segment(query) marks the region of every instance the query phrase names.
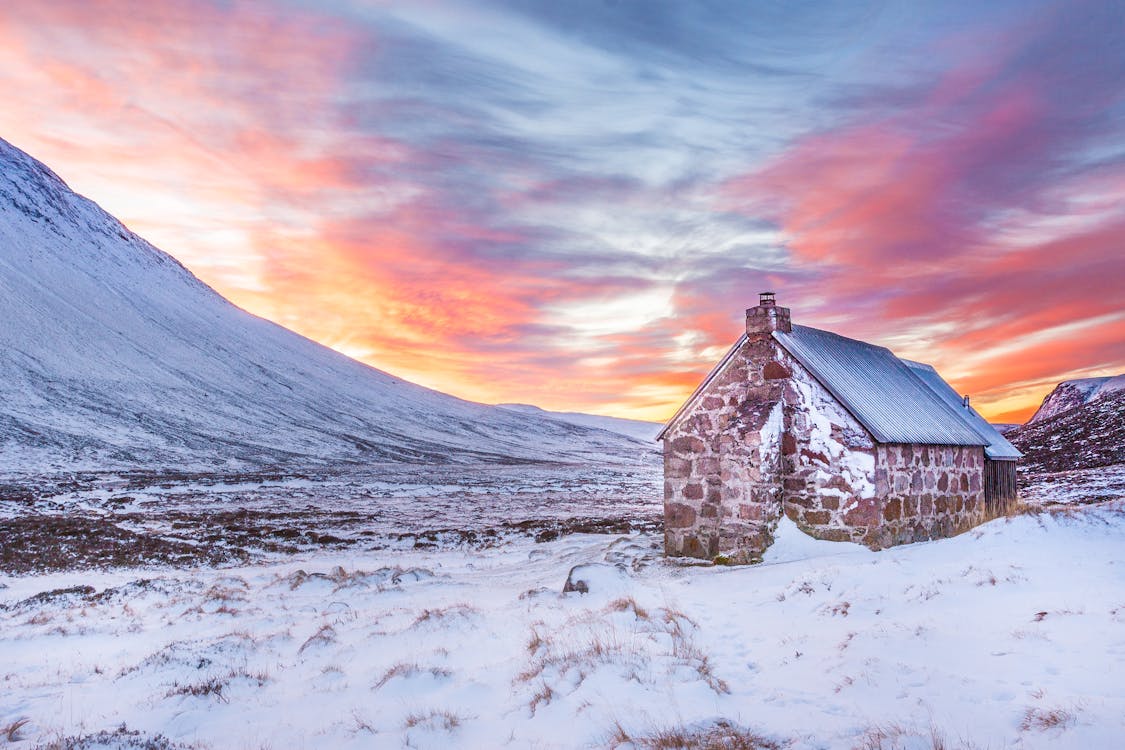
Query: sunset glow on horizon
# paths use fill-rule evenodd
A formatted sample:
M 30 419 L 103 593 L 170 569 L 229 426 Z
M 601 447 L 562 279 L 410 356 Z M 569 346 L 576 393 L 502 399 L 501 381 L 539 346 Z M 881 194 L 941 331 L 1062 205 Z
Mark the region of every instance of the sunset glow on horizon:
M 462 398 L 661 421 L 670 416 L 742 332 L 742 311 L 770 288 L 797 322 L 887 346 L 900 356 L 931 363 L 990 420 L 1021 423 L 1059 380 L 1125 373 L 1125 8 L 1114 2 L 743 4 L 616 2 L 535 3 L 511 0 L 368 3 L 353 1 L 16 0 L 0 8 L 0 137 L 23 149 L 239 306 L 378 368 Z

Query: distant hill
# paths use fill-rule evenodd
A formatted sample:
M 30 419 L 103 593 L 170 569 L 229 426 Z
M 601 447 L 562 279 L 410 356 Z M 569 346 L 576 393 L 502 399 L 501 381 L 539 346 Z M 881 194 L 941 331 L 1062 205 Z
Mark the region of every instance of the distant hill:
M 1058 414 L 1082 405 L 1106 394 L 1125 390 L 1125 374 L 1114 376 L 1071 380 L 1060 383 L 1043 401 L 1039 408 L 1026 424 L 1032 424 L 1047 420 Z
M 558 412 L 545 410 L 533 405 L 519 404 L 499 404 L 498 407 L 522 413 L 540 416 L 582 426 L 601 429 L 625 435 L 642 441 L 654 441 L 657 435 L 663 427 L 662 423 L 651 422 L 573 412 Z
M 1125 462 L 1125 389 L 1100 387 L 1093 397 L 1078 397 L 1084 393 L 1089 396 L 1089 391 L 1068 386 L 1089 381 L 1070 381 L 1061 384 L 1049 395 L 1035 417 L 1026 424 L 1008 433 L 1007 437 L 1025 455 L 1021 463 L 1027 473 L 1056 472 L 1092 468 Z M 1116 378 L 1090 379 L 1107 382 L 1122 381 L 1122 376 Z M 1076 403 L 1068 408 L 1061 408 L 1068 403 Z
M 418 386 L 356 361 L 236 307 L 163 252 L 136 235 L 94 203 L 78 195 L 44 165 L 0 139 L 0 473 L 168 467 L 191 470 L 318 463 L 439 462 L 635 461 L 652 447 L 620 434 L 536 414 L 473 403 Z

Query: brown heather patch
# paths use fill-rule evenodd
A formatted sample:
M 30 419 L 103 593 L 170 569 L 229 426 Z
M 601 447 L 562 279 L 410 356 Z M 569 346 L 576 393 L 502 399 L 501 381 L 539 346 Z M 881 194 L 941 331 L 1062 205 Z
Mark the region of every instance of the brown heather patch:
M 0 520 L 0 537 L 6 541 L 0 548 L 0 571 L 12 574 L 23 574 L 80 569 L 141 566 L 154 564 L 187 567 L 198 565 L 215 565 L 245 561 L 248 557 L 241 552 L 209 545 L 198 545 L 135 532 L 101 517 L 78 515 L 33 515 Z M 127 521 L 136 519 L 115 516 L 113 521 Z

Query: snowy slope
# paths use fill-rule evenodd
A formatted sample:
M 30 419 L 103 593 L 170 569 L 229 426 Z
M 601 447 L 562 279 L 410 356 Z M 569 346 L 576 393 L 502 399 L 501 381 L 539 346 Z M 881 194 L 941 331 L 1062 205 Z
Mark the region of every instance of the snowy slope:
M 1080 405 L 1058 412 L 1048 417 L 1031 421 L 1009 434 L 1012 443 L 1025 454 L 1021 464 L 1028 473 L 1039 473 L 1089 469 L 1125 463 L 1125 390 L 1109 389 Z M 1120 376 L 1112 380 L 1123 380 Z
M 1080 406 L 1105 395 L 1125 390 L 1125 374 L 1111 377 L 1088 378 L 1062 382 L 1046 397 L 1037 411 L 1028 421 L 1029 425 L 1049 419 L 1063 412 Z
M 75 194 L 45 166 L 0 139 L 0 472 L 139 466 L 214 467 L 326 461 L 534 461 L 633 460 L 651 448 L 615 434 L 464 401 L 407 382 L 354 361 L 232 305 L 171 258 L 125 228 L 91 201 Z
M 521 404 L 498 404 L 500 408 L 583 426 L 601 429 L 626 435 L 636 439 L 650 442 L 655 440 L 663 425 L 659 423 L 574 412 L 558 412 L 545 410 L 533 405 Z

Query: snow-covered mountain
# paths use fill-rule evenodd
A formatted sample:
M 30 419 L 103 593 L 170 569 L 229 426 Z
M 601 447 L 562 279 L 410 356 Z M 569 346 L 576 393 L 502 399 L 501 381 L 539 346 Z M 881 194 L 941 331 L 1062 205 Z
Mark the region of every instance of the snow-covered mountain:
M 1062 382 L 1046 397 L 1037 411 L 1028 421 L 1029 425 L 1046 420 L 1065 411 L 1078 407 L 1104 395 L 1125 390 L 1125 374 L 1115 376 L 1079 379 Z
M 145 467 L 210 468 L 325 462 L 441 461 L 474 462 L 633 460 L 653 448 L 617 434 L 531 414 L 468 402 L 405 381 L 355 361 L 234 306 L 166 254 L 134 234 L 92 202 L 76 194 L 42 164 L 0 139 L 0 472 Z
M 545 410 L 537 406 L 524 404 L 498 404 L 500 408 L 543 417 L 573 424 L 615 432 L 648 442 L 655 441 L 657 435 L 663 427 L 662 423 L 650 422 L 576 412 L 560 412 Z
M 1020 465 L 1030 474 L 1091 469 L 1125 462 L 1125 389 L 1107 389 L 1083 403 L 1046 417 L 1034 419 L 1007 435 L 1010 441 L 1025 454 Z M 1063 383 L 1048 397 L 1048 401 L 1067 384 Z M 1040 412 L 1049 405 L 1046 400 Z M 1120 376 L 1111 380 L 1123 380 Z

